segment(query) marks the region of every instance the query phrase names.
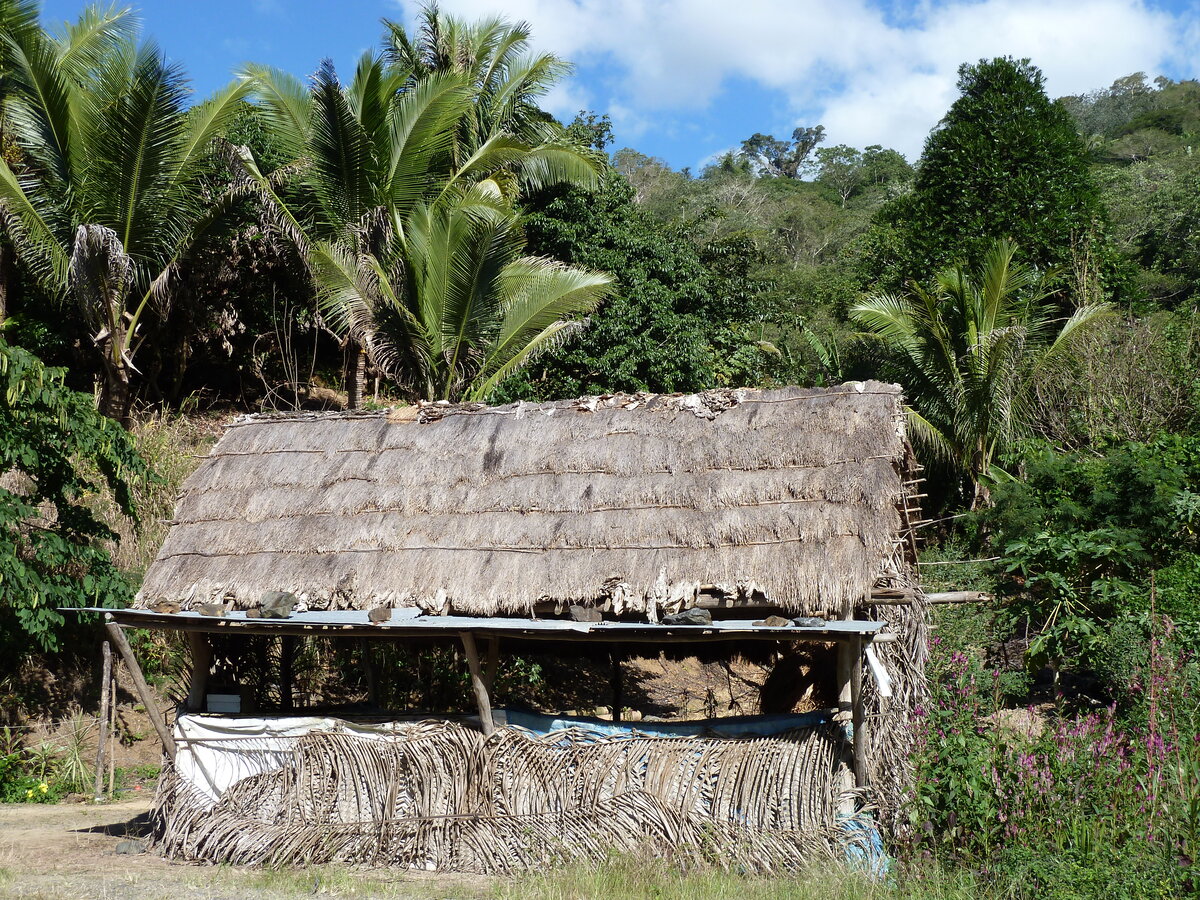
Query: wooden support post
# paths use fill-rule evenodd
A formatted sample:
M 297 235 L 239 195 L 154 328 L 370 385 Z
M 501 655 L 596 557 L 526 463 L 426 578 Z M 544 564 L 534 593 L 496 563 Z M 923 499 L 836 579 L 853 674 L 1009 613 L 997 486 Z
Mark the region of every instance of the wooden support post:
M 623 683 L 621 666 L 623 654 L 620 645 L 614 645 L 609 652 L 611 671 L 612 703 L 612 719 L 613 723 L 622 721 L 623 695 Z
M 113 667 L 113 675 L 111 683 L 108 743 L 109 743 L 108 758 L 108 773 L 107 792 L 110 797 L 115 796 L 115 760 L 117 740 L 116 733 L 117 727 L 116 723 L 117 713 L 117 689 L 119 669 L 119 660 Z
M 483 679 L 489 693 L 493 690 L 499 667 L 499 653 L 500 637 L 493 637 L 488 642 L 487 658 L 483 671 Z
M 207 635 L 200 632 L 188 632 L 188 639 L 192 662 L 192 667 L 186 704 L 186 709 L 190 714 L 205 711 L 207 686 L 213 659 L 212 645 Z
M 852 709 L 852 680 L 853 658 L 853 641 L 839 641 L 836 648 L 836 682 L 838 690 L 837 702 L 839 717 L 843 719 L 850 717 Z
M 360 641 L 360 650 L 364 672 L 368 703 L 375 708 L 379 707 L 378 679 L 371 650 L 371 641 L 363 637 Z
M 299 639 L 293 636 L 285 636 L 281 637 L 279 674 L 280 686 L 280 708 L 285 711 L 294 711 L 294 696 L 293 692 L 294 672 L 294 660 Z
M 860 637 L 851 642 L 853 657 L 850 680 L 853 735 L 853 750 L 856 787 L 864 787 L 867 783 L 867 760 L 868 738 L 863 699 L 862 681 L 863 669 L 863 644 Z
M 483 733 L 488 737 L 495 731 L 488 688 L 482 675 L 478 651 L 473 634 L 464 631 L 460 633 L 467 660 L 474 692 L 481 721 Z
M 102 676 L 100 686 L 100 712 L 98 725 L 96 765 L 94 781 L 94 800 L 98 802 L 103 799 L 103 793 L 106 751 L 108 742 L 108 726 L 110 691 L 110 683 L 112 676 L 112 659 L 109 641 L 104 641 L 102 645 Z
M 110 615 L 106 614 L 106 629 L 130 671 L 135 688 L 162 743 L 169 760 L 174 764 L 176 757 L 176 746 L 167 728 L 134 654 L 123 632 Z

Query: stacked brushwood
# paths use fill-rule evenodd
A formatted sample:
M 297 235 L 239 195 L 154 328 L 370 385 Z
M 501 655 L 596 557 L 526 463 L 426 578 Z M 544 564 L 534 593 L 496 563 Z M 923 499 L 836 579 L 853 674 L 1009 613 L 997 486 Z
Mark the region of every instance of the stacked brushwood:
M 157 850 L 174 859 L 266 866 L 339 863 L 493 874 L 571 862 L 601 862 L 615 853 L 661 858 L 689 866 L 707 865 L 759 873 L 790 871 L 815 858 L 844 854 L 854 833 L 838 815 L 845 807 L 847 746 L 842 729 L 826 724 L 760 737 L 650 737 L 633 733 L 604 736 L 574 729 L 541 736 L 513 727 L 502 728 L 486 739 L 477 731 L 448 721 L 407 724 L 384 737 L 314 731 L 296 739 L 280 767 L 241 779 L 215 801 L 173 771 L 162 779 L 154 811 L 154 843 Z

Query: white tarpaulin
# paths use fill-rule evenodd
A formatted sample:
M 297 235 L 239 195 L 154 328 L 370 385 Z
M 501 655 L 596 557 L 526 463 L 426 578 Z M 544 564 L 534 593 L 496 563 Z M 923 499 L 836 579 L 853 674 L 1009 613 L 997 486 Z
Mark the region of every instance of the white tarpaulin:
M 231 786 L 248 777 L 282 768 L 289 761 L 292 746 L 296 739 L 313 732 L 348 734 L 366 738 L 393 738 L 403 735 L 411 723 L 400 721 L 372 724 L 353 723 L 339 718 L 306 716 L 261 718 L 245 717 L 225 717 L 208 715 L 179 715 L 175 727 L 177 750 L 176 768 L 179 776 L 215 803 Z

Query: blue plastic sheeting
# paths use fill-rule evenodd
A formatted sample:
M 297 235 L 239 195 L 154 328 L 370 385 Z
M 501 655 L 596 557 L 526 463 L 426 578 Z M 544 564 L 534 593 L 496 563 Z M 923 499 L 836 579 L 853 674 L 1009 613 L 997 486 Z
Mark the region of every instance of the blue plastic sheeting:
M 859 869 L 874 878 L 881 878 L 889 872 L 891 861 L 885 850 L 881 834 L 871 813 L 867 811 L 859 811 L 855 816 L 842 818 L 839 822 L 845 838 L 845 848 L 847 860 L 852 867 Z
M 508 724 L 520 727 L 540 735 L 571 729 L 593 732 L 602 737 L 639 736 L 664 737 L 714 736 L 731 738 L 773 735 L 787 730 L 818 725 L 828 721 L 828 714 L 824 712 L 762 716 L 747 716 L 688 721 L 652 722 L 614 722 L 588 717 L 568 717 L 544 715 L 529 712 L 510 710 L 506 713 Z

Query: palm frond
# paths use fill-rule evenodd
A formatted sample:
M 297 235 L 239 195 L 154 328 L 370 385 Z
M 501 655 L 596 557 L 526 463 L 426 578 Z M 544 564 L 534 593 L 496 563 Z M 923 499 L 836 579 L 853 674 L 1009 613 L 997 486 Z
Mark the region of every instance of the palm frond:
M 117 332 L 124 330 L 125 301 L 133 280 L 134 266 L 124 249 L 116 232 L 109 228 L 97 225 L 80 225 L 77 231 L 70 261 L 71 290 L 85 319 L 93 330 L 111 335 L 110 352 L 118 354 L 125 349 L 122 341 L 116 339 Z
M 519 173 L 523 187 L 528 191 L 535 191 L 559 184 L 570 184 L 586 189 L 595 189 L 599 184 L 601 165 L 593 156 L 567 144 L 540 145 L 522 156 L 519 161 Z
M 394 96 L 389 111 L 390 135 L 389 145 L 390 157 L 386 181 L 386 191 L 391 204 L 402 213 L 426 195 L 430 188 L 434 158 L 448 151 L 453 140 L 453 125 L 469 110 L 471 95 L 467 81 L 460 75 L 439 73 L 422 80 L 413 90 Z
M 11 137 L 28 157 L 54 181 L 56 189 L 64 193 L 69 190 L 72 182 L 71 155 L 73 120 L 70 83 L 58 64 L 53 46 L 43 41 L 17 41 L 13 36 L 5 34 L 0 39 L 4 43 L 9 67 L 5 89 L 4 111 Z
M 465 392 L 465 398 L 474 401 L 486 401 L 504 380 L 529 365 L 544 353 L 560 345 L 583 330 L 587 323 L 578 321 L 555 321 L 528 340 L 518 352 L 496 366 L 489 365 L 493 360 L 486 361 L 481 374 L 482 379 L 471 384 Z
M 287 156 L 294 160 L 305 156 L 312 133 L 313 101 L 311 95 L 300 79 L 289 73 L 277 68 L 249 63 L 237 75 L 247 83 L 264 121 Z
M 99 67 L 105 57 L 119 47 L 134 40 L 139 23 L 129 7 L 119 7 L 116 3 L 104 7 L 97 5 L 85 7 L 74 23 L 67 22 L 54 35 L 57 61 L 61 71 L 69 77 L 80 79 Z
M 316 73 L 312 89 L 313 105 L 312 128 L 308 144 L 308 152 L 312 161 L 311 184 L 324 209 L 329 224 L 336 229 L 357 223 L 369 209 L 375 205 L 376 162 L 373 158 L 370 139 L 356 118 L 331 62 L 325 59 Z
M 20 256 L 24 260 L 40 283 L 54 296 L 66 292 L 69 281 L 70 256 L 65 241 L 35 202 L 25 191 L 20 181 L 5 160 L 0 156 L 0 209 L 7 234 Z
M 909 405 L 906 409 L 907 433 L 911 436 L 916 444 L 926 450 L 931 458 L 952 465 L 962 465 L 962 460 L 954 445 L 956 441 L 946 436 L 941 430 Z
M 499 288 L 503 311 L 499 332 L 488 348 L 482 374 L 488 377 L 503 368 L 511 371 L 510 362 L 520 356 L 529 357 L 524 348 L 537 336 L 568 319 L 576 319 L 593 311 L 612 292 L 614 280 L 610 275 L 567 266 L 548 259 L 527 257 L 510 263 L 502 272 Z
M 193 215 L 200 198 L 190 191 L 170 191 L 171 177 L 179 166 L 181 145 L 187 132 L 186 107 L 189 89 L 182 69 L 168 62 L 157 46 L 148 41 L 129 56 L 114 53 L 107 58 L 95 88 L 86 94 L 89 121 L 87 171 L 82 174 L 81 218 L 114 228 L 126 252 L 136 260 L 148 259 L 177 242 L 177 228 L 186 227 L 185 221 Z
M 232 82 L 203 102 L 193 107 L 187 114 L 187 130 L 183 137 L 183 142 L 178 152 L 178 162 L 169 177 L 169 182 L 176 183 L 187 174 L 201 156 L 211 152 L 213 141 L 224 133 L 241 108 L 243 102 L 250 92 L 250 85 L 245 82 Z

